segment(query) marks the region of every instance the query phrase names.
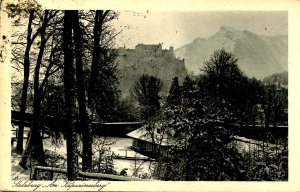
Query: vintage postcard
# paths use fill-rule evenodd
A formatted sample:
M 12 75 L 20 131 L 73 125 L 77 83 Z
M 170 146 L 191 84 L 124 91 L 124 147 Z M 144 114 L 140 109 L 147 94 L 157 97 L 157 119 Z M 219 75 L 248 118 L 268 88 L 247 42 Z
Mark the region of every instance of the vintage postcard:
M 0 189 L 4 191 L 245 191 L 299 191 L 299 118 L 297 114 L 300 106 L 297 100 L 299 96 L 298 82 L 300 41 L 299 34 L 300 5 L 299 1 L 186 1 L 137 1 L 133 0 L 119 1 L 90 1 L 68 0 L 55 1 L 19 0 L 1 2 L 1 92 L 1 160 Z

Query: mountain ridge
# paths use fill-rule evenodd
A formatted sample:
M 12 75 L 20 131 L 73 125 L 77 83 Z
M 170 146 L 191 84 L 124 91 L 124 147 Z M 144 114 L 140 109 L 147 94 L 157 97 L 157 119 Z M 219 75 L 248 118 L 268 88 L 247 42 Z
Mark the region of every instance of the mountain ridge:
M 201 73 L 200 69 L 204 66 L 204 60 L 208 60 L 212 53 L 216 50 L 224 48 L 225 50 L 234 54 L 238 60 L 238 64 L 240 68 L 247 76 L 261 79 L 274 73 L 279 73 L 283 71 L 287 71 L 288 59 L 288 39 L 286 35 L 271 36 L 259 35 L 247 30 L 241 31 L 229 26 L 221 26 L 217 32 L 210 37 L 204 38 L 199 37 L 194 39 L 192 42 L 182 46 L 174 51 L 176 56 L 181 59 L 185 58 L 185 65 L 188 71 L 197 74 Z

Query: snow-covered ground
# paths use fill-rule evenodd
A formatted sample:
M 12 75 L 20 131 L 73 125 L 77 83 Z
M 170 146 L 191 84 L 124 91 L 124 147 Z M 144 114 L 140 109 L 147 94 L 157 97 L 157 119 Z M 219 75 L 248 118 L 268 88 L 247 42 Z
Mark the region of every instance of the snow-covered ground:
M 138 160 L 132 160 L 117 158 L 113 159 L 114 169 L 118 174 L 125 168 L 128 176 L 132 176 L 136 169 L 139 168 L 139 174 L 145 173 L 150 174 L 150 169 L 151 165 L 150 161 L 140 159 L 146 159 L 147 157 L 133 151 L 128 148 L 132 145 L 132 139 L 128 138 L 106 137 L 107 138 L 99 137 L 94 137 L 93 150 L 97 150 L 97 141 L 101 142 L 105 141 L 114 143 L 111 145 L 107 146 L 114 155 L 115 156 L 123 157 L 127 156 L 128 157 L 135 158 Z M 21 155 L 17 153 L 14 149 L 17 146 L 15 141 L 12 146 L 11 161 L 12 170 L 11 175 L 12 179 L 28 180 L 30 176 L 30 169 L 25 170 L 18 165 Z M 44 149 L 47 151 L 66 158 L 66 141 L 64 140 L 58 145 L 52 144 L 51 138 L 43 139 Z M 60 167 L 66 167 L 66 161 L 62 162 Z M 24 139 L 24 148 L 26 144 L 26 139 Z M 28 168 L 30 165 L 30 161 L 27 162 Z M 27 136 L 26 132 L 23 136 Z
M 147 173 L 149 176 L 152 168 L 153 168 L 154 164 L 149 161 L 141 159 L 148 158 L 127 148 L 132 145 L 132 138 L 102 137 L 94 137 L 93 150 L 97 152 L 97 149 L 99 142 L 103 144 L 104 141 L 113 144 L 105 146 L 116 156 L 136 158 L 136 160 L 131 160 L 119 158 L 114 158 L 113 162 L 115 171 L 119 174 L 125 168 L 128 176 L 132 176 L 136 169 L 138 169 L 140 174 Z M 11 159 L 11 164 L 12 168 L 11 177 L 14 181 L 15 179 L 22 180 L 28 180 L 31 170 L 25 170 L 18 165 L 21 155 L 17 153 L 14 149 L 17 146 L 15 141 L 12 146 Z M 262 141 L 257 141 L 252 139 L 248 139 L 243 137 L 236 137 L 235 145 L 240 152 L 249 151 L 255 149 L 261 148 L 263 144 Z M 43 139 L 44 148 L 48 153 L 52 153 L 60 156 L 66 159 L 66 141 L 64 140 L 58 145 L 52 144 L 51 138 Z M 56 162 L 55 166 L 60 167 L 66 167 L 66 162 L 62 160 L 58 163 Z M 277 148 L 281 146 L 278 146 L 273 144 L 265 143 L 264 145 L 271 149 Z M 26 127 L 25 130 L 24 137 L 27 137 L 27 130 L 30 129 Z M 12 137 L 15 137 L 15 132 L 12 132 Z M 26 139 L 24 139 L 24 147 L 26 144 Z M 28 161 L 28 166 L 30 166 L 29 164 L 34 162 Z
M 13 150 L 12 149 L 11 156 L 11 168 L 12 166 L 11 173 L 11 179 L 14 180 L 26 180 L 30 179 L 30 170 L 25 170 L 21 167 L 18 164 L 21 157 L 21 155 L 17 153 Z
M 276 149 L 280 149 L 283 147 L 280 145 L 278 145 L 265 142 L 263 144 L 263 141 L 259 141 L 252 139 L 250 139 L 243 137 L 236 136 L 235 139 L 236 139 L 235 141 L 237 149 L 241 152 L 244 150 L 244 151 L 248 151 L 254 148 L 261 148 L 263 147 L 273 149 L 278 148 Z

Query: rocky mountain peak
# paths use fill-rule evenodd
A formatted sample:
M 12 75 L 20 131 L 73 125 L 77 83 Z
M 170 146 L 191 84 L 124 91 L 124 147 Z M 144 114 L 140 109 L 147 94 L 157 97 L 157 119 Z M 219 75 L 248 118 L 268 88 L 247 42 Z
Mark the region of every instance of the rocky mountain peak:
M 241 31 L 229 26 L 221 26 L 219 30 L 214 34 L 206 39 L 202 38 L 197 38 L 192 42 L 181 47 L 174 51 L 177 58 L 185 58 L 185 62 L 187 70 L 195 74 L 199 74 L 204 64 L 204 61 L 209 59 L 214 51 L 223 48 L 227 51 L 233 53 L 238 59 L 238 65 L 243 72 L 250 77 L 254 77 L 261 79 L 273 73 L 279 73 L 287 70 L 288 55 L 287 36 L 269 36 L 259 35 L 247 30 Z
M 230 26 L 229 26 L 224 25 L 220 27 L 219 31 L 225 31 L 234 32 L 232 33 L 237 32 L 239 31 L 234 28 Z

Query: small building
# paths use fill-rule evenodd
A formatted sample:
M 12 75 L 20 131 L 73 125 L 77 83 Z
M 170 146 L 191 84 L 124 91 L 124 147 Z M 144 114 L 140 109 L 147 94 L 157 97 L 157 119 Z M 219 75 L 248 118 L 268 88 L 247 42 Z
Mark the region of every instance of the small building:
M 174 140 L 170 131 L 166 131 L 162 132 L 162 131 L 157 124 L 156 126 L 150 130 L 147 126 L 144 126 L 139 129 L 137 129 L 127 134 L 127 136 L 133 139 L 132 141 L 132 145 L 130 148 L 135 151 L 139 153 L 152 158 L 156 158 L 159 155 L 167 155 L 168 148 L 172 146 L 174 144 Z

